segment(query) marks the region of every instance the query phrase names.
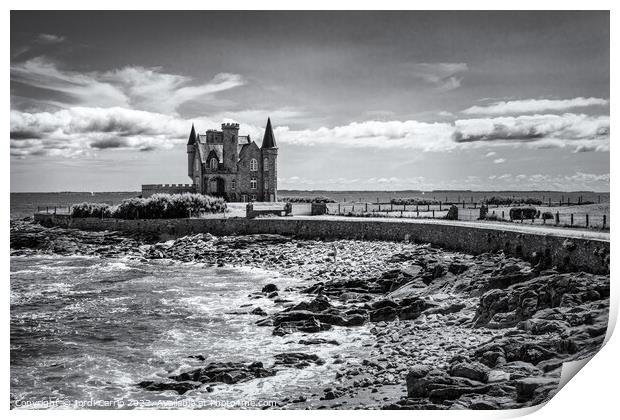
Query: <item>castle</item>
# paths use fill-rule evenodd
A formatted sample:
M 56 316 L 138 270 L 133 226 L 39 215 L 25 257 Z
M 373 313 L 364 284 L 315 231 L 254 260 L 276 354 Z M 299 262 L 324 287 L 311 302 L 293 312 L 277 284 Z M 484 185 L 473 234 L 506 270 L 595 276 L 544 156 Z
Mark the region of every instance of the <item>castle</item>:
M 261 147 L 251 140 L 249 135 L 239 136 L 239 123 L 223 123 L 220 130 L 207 130 L 205 134 L 197 134 L 193 124 L 187 144 L 188 175 L 192 180 L 192 184 L 150 185 L 142 185 L 142 193 L 144 197 L 161 192 L 173 193 L 194 192 L 222 197 L 229 201 L 259 201 L 272 202 L 277 201 L 277 160 L 278 150 L 270 119 L 268 119 Z

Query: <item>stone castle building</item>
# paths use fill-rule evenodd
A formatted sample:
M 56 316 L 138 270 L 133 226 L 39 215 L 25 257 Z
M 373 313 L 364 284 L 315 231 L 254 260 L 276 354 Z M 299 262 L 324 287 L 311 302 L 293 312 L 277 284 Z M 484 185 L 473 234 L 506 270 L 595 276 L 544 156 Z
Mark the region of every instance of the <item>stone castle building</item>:
M 278 151 L 270 119 L 268 119 L 261 147 L 251 140 L 249 135 L 239 136 L 239 123 L 223 123 L 220 130 L 207 130 L 205 134 L 197 134 L 193 124 L 187 144 L 188 168 L 188 175 L 192 180 L 192 184 L 152 184 L 142 185 L 142 196 L 147 197 L 156 193 L 174 193 L 193 192 L 223 197 L 228 201 L 238 201 L 243 202 L 256 201 L 277 202 L 277 159 Z

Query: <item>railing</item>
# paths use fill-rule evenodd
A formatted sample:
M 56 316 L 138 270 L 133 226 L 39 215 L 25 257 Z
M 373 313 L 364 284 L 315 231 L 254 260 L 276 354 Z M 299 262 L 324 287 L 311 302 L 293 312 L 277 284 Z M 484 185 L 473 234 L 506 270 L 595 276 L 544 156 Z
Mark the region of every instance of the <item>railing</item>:
M 331 203 L 327 205 L 328 214 L 341 216 L 362 217 L 422 218 L 429 218 L 442 219 L 446 217 L 449 208 L 454 204 L 458 209 L 458 220 L 469 221 L 475 221 L 480 220 L 480 204 L 475 202 L 471 203 L 462 202 L 456 203 L 448 203 L 440 202 L 436 204 L 404 204 L 382 203 Z M 487 206 L 488 211 L 484 220 L 491 221 L 522 223 L 550 226 L 581 228 L 609 229 L 610 223 L 610 214 L 605 212 L 581 211 L 578 203 L 569 208 L 565 205 L 549 206 L 544 205 L 530 206 L 536 208 L 540 211 L 537 218 L 510 220 L 510 207 L 528 207 L 524 205 L 520 206 L 514 205 L 497 205 Z M 552 218 L 543 218 L 543 213 L 551 213 Z

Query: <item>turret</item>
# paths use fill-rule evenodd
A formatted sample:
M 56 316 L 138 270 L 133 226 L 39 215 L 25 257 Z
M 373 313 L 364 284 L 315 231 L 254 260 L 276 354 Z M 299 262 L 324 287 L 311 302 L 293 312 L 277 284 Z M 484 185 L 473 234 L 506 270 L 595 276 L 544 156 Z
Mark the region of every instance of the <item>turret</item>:
M 223 135 L 223 155 L 224 167 L 234 171 L 236 171 L 238 159 L 238 138 L 239 124 L 235 123 L 222 123 L 221 127 Z
M 194 165 L 196 142 L 196 134 L 194 125 L 193 123 L 187 144 L 188 164 L 188 176 L 194 181 Z
M 262 188 L 263 194 L 263 201 L 277 201 L 277 160 L 278 150 L 270 119 L 269 117 L 268 120 L 262 142 L 261 151 L 262 157 L 261 168 L 263 172 L 263 184 Z

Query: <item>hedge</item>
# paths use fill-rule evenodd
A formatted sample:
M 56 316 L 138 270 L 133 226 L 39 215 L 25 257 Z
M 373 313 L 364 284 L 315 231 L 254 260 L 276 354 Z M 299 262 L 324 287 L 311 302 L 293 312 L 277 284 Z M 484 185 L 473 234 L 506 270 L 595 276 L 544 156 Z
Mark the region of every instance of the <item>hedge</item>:
M 199 194 L 186 193 L 182 194 L 156 194 L 147 198 L 132 198 L 124 200 L 117 206 L 110 206 L 106 204 L 94 203 L 83 203 L 72 206 L 72 217 L 95 217 L 102 218 L 110 217 L 122 219 L 147 219 L 180 218 L 187 217 L 191 214 L 208 213 L 221 213 L 226 211 L 226 203 L 223 199 Z

